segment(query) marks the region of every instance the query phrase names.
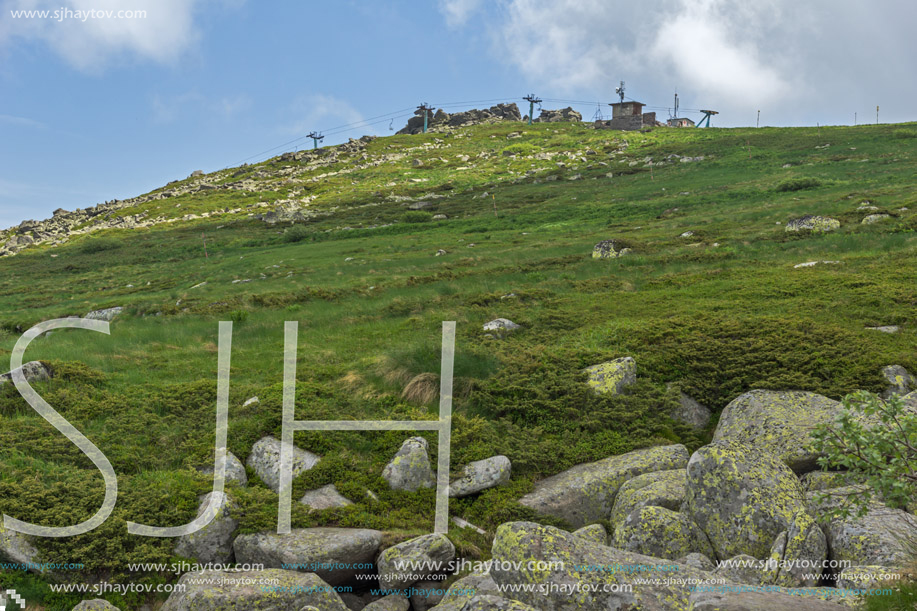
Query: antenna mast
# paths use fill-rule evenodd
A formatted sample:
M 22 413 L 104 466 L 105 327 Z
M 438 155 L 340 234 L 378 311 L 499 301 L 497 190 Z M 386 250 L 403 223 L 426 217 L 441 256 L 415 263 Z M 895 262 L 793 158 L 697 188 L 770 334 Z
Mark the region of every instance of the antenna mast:
M 625 90 L 625 83 L 622 79 L 622 81 L 620 81 L 620 86 L 615 89 L 615 93 L 619 95 L 620 99 L 620 102 L 623 104 L 625 95 L 624 96 Z

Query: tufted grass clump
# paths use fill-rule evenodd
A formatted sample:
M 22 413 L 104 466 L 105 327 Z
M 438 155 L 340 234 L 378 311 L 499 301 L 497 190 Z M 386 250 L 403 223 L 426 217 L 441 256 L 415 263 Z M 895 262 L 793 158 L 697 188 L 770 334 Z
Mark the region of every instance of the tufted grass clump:
M 780 182 L 776 187 L 776 191 L 781 192 L 790 192 L 811 189 L 821 186 L 822 182 L 818 179 L 814 178 L 798 178 L 794 179 L 790 179 Z

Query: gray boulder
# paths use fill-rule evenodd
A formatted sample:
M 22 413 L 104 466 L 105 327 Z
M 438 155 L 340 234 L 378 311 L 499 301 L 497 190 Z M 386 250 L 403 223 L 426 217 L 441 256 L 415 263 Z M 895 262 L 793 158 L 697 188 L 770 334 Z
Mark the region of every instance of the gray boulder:
M 778 534 L 789 529 L 799 517 L 807 514 L 806 500 L 799 480 L 785 464 L 770 455 L 738 443 L 719 441 L 699 449 L 692 456 L 687 466 L 687 485 L 684 511 L 706 534 L 719 558 L 728 558 L 742 553 L 757 558 L 766 558 Z
M 448 538 L 441 534 L 428 534 L 408 540 L 388 548 L 379 554 L 376 562 L 381 588 L 395 589 L 406 588 L 419 581 L 447 571 L 448 565 L 455 557 L 455 547 Z M 434 567 L 424 571 L 421 566 Z M 438 566 L 442 566 L 441 570 L 434 570 Z M 420 575 L 421 579 L 411 578 Z
M 52 377 L 52 372 L 43 364 L 39 361 L 32 361 L 23 364 L 21 368 L 25 378 L 29 382 L 48 380 Z M 0 375 L 0 386 L 6 383 L 12 383 L 12 379 L 13 371 Z
M 503 595 L 489 573 L 473 573 L 454 582 L 440 603 L 434 609 L 438 611 L 461 611 L 475 596 L 486 595 L 501 596 Z
M 412 437 L 405 441 L 392 460 L 385 466 L 382 475 L 392 489 L 411 492 L 423 487 L 428 488 L 435 487 L 436 479 L 430 465 L 427 440 L 421 437 Z
M 840 403 L 815 393 L 799 391 L 783 391 L 753 390 L 738 397 L 723 409 L 712 441 L 731 441 L 744 444 L 759 452 L 768 453 L 781 459 L 795 472 L 802 473 L 816 469 L 819 455 L 813 449 L 810 433 L 818 424 L 831 421 L 843 411 Z
M 359 573 L 368 572 L 382 541 L 382 533 L 378 530 L 325 527 L 293 529 L 291 533 L 282 535 L 271 532 L 241 535 L 236 538 L 233 546 L 237 563 L 261 564 L 269 568 L 289 568 L 295 565 L 297 570 L 315 573 L 322 579 L 333 585 L 339 585 L 348 581 Z
M 683 392 L 679 391 L 678 396 L 678 404 L 671 416 L 676 420 L 683 422 L 696 429 L 702 429 L 706 427 L 711 417 L 711 411 L 706 407 L 695 400 Z
M 96 599 L 92 600 L 85 600 L 76 605 L 71 611 L 120 611 L 120 609 L 103 599 Z
M 449 496 L 455 498 L 465 497 L 483 490 L 508 483 L 511 475 L 511 461 L 505 456 L 499 455 L 470 463 L 464 467 L 462 475 L 450 484 L 449 491 Z
M 832 231 L 840 227 L 840 222 L 833 218 L 814 215 L 805 215 L 805 216 L 790 220 L 785 227 L 785 232 L 800 232 L 804 231 L 817 232 L 825 232 Z
M 588 367 L 583 370 L 588 376 L 587 383 L 598 394 L 608 394 L 615 395 L 621 393 L 625 387 L 636 384 L 636 363 L 632 357 L 623 357 Z
M 226 451 L 225 482 L 235 482 L 241 487 L 247 486 L 248 480 L 247 474 L 244 466 L 238 457 L 231 452 Z M 213 474 L 214 470 L 212 466 L 206 466 L 198 470 L 204 474 Z
M 366 605 L 362 611 L 408 611 L 410 608 L 410 602 L 407 597 L 400 595 L 388 595 Z
M 412 590 L 418 590 L 412 594 L 410 598 L 410 606 L 413 611 L 426 611 L 437 605 L 441 602 L 448 587 L 443 585 L 442 581 L 420 581 L 412 586 Z
M 679 444 L 648 448 L 610 457 L 593 463 L 584 463 L 536 483 L 535 490 L 520 499 L 521 504 L 540 513 L 564 519 L 575 528 L 608 518 L 614 505 L 616 495 L 624 482 L 642 473 L 686 467 L 689 455 L 686 448 Z
M 860 588 L 867 589 L 875 587 L 884 582 L 895 581 L 899 580 L 906 571 L 905 569 L 901 568 L 881 566 L 850 566 L 840 570 L 837 576 L 837 588 L 855 589 Z
M 878 213 L 880 214 L 870 214 L 866 216 L 862 219 L 861 224 L 871 224 L 882 221 L 892 218 L 889 214 Z
M 882 374 L 889 384 L 886 390 L 882 393 L 882 397 L 887 399 L 895 395 L 903 396 L 909 394 L 917 385 L 917 380 L 903 367 L 899 365 L 892 365 L 883 367 Z
M 248 458 L 247 463 L 268 487 L 276 493 L 279 493 L 281 441 L 269 436 L 261 439 L 255 443 Z M 293 480 L 299 475 L 315 466 L 321 458 L 310 452 L 294 447 L 292 453 L 292 468 Z
M 608 545 L 608 534 L 604 527 L 600 524 L 592 524 L 576 530 L 571 533 L 577 536 L 583 537 L 591 541 L 604 545 Z
M 723 561 L 714 571 L 714 573 L 723 577 L 730 581 L 743 584 L 756 585 L 760 585 L 766 582 L 766 577 L 764 573 L 764 567 L 758 559 L 745 554 L 741 554 Z
M 233 554 L 233 542 L 238 525 L 238 520 L 232 515 L 238 511 L 238 506 L 223 493 L 221 501 L 216 517 L 207 526 L 191 534 L 182 536 L 177 539 L 174 550 L 175 554 L 193 559 L 202 564 L 212 563 L 227 564 L 232 562 Z M 211 492 L 201 497 L 197 515 L 202 514 L 210 501 L 217 493 Z
M 690 595 L 689 602 L 691 611 L 845 611 L 849 611 L 850 607 L 840 603 L 827 601 L 811 596 L 805 596 L 778 591 L 728 591 L 724 589 L 713 588 L 709 590 L 700 590 Z
M 317 489 L 306 492 L 304 496 L 300 499 L 300 503 L 307 505 L 312 510 L 319 510 L 342 507 L 353 505 L 351 501 L 339 493 L 334 484 L 329 484 Z
M 708 556 L 694 552 L 676 560 L 677 563 L 686 565 L 699 570 L 712 572 L 715 570 L 716 566 Z
M 32 544 L 27 536 L 21 533 L 4 528 L 0 519 L 0 558 L 9 561 L 10 563 L 27 564 L 32 564 L 37 562 L 39 552 Z
M 554 110 L 548 109 L 542 109 L 539 115 L 533 122 L 538 122 L 542 123 L 547 122 L 578 122 L 582 121 L 582 115 L 570 107 Z
M 185 587 L 180 592 L 176 588 L 159 611 L 239 611 L 243 610 L 278 611 L 300 610 L 307 606 L 319 611 L 348 611 L 340 597 L 323 581 L 316 574 L 274 569 L 268 569 L 261 571 L 217 571 L 209 570 L 185 573 L 178 583 Z
M 631 512 L 643 506 L 654 506 L 661 507 L 674 511 L 678 511 L 685 500 L 687 474 L 685 469 L 670 470 L 647 473 L 634 477 L 623 484 L 617 493 L 611 515 L 609 519 L 613 527 L 617 528 Z
M 115 317 L 122 313 L 123 307 L 117 306 L 119 307 L 114 307 L 105 309 L 90 311 L 83 317 L 88 319 L 109 322 L 113 321 Z
M 504 335 L 521 328 L 519 325 L 508 319 L 504 318 L 498 318 L 483 324 L 483 330 L 500 335 Z
M 617 258 L 631 253 L 631 249 L 627 247 L 620 241 L 613 239 L 599 241 L 594 247 L 592 253 L 592 258 L 606 259 L 611 258 Z
M 501 597 L 501 596 L 483 594 L 472 597 L 465 605 L 461 611 L 537 611 L 536 608 L 521 602 Z
M 863 482 L 856 481 L 857 477 L 845 471 L 834 472 L 824 471 L 814 471 L 804 475 L 800 478 L 804 491 L 808 492 L 812 492 L 834 488 L 838 488 L 849 485 Z
M 685 515 L 661 507 L 651 506 L 642 506 L 630 513 L 615 529 L 611 546 L 616 548 L 659 558 L 676 559 L 691 553 L 700 553 L 711 557 L 715 554 L 705 535 L 695 523 Z

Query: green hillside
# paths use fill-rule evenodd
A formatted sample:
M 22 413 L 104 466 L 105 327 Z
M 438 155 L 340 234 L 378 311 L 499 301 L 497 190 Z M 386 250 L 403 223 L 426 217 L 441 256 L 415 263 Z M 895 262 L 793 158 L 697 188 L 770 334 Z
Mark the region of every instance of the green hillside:
M 754 388 L 811 390 L 836 399 L 856 389 L 883 390 L 882 367 L 894 363 L 916 371 L 914 308 L 917 301 L 917 124 L 823 128 L 659 129 L 646 133 L 596 130 L 582 123 L 498 123 L 423 135 L 395 136 L 280 157 L 167 185 L 168 195 L 114 210 L 108 217 L 158 219 L 149 227 L 93 231 L 0 258 L 0 359 L 7 359 L 20 333 L 38 322 L 123 305 L 107 336 L 75 329 L 36 339 L 25 358 L 49 363 L 55 378 L 34 385 L 41 395 L 106 454 L 119 477 L 119 503 L 107 523 L 85 536 L 36 540 L 43 560 L 86 565 L 63 576 L 65 580 L 158 583 L 177 580 L 171 573 L 128 572 L 127 563 L 172 562 L 172 540 L 127 535 L 126 521 L 168 526 L 190 522 L 213 479 L 196 471 L 213 458 L 218 320 L 234 321 L 228 447 L 244 461 L 258 438 L 280 435 L 283 322 L 300 321 L 296 419 L 436 419 L 441 321 L 457 321 L 456 393 L 451 462 L 454 471 L 471 461 L 503 453 L 513 461 L 512 484 L 450 502 L 450 512 L 488 531 L 485 536 L 455 526 L 449 536 L 464 557 L 487 558 L 496 525 L 535 516 L 516 502 L 536 480 L 580 463 L 656 444 L 679 442 L 693 449 L 708 441 L 719 411 L 738 394 Z M 393 540 L 432 531 L 435 491 L 393 492 L 380 473 L 410 432 L 296 433 L 295 444 L 323 457 L 317 466 L 294 482 L 293 527 L 340 525 L 384 529 Z M 0 386 L 0 512 L 51 527 L 75 524 L 93 515 L 105 496 L 101 475 L 78 449 L 32 410 L 9 383 Z M 242 508 L 241 532 L 275 529 L 278 497 L 250 471 L 248 488 L 227 488 Z M 636 359 L 638 382 L 620 396 L 597 396 L 586 384 L 582 368 L 625 355 Z M 52 609 L 70 607 L 83 597 L 52 593 L 45 578 L 6 571 L 0 581 Z M 715 413 L 707 431 L 696 431 L 671 417 L 681 390 Z M 330 482 L 354 505 L 310 513 L 294 499 Z M 785 231 L 786 221 L 809 214 L 838 218 L 842 227 L 829 233 Z M 593 259 L 593 245 L 611 238 L 632 249 L 628 257 Z M 502 316 L 522 326 L 504 338 L 487 337 L 481 325 Z M 145 595 L 107 596 L 113 603 L 134 609 Z M 894 335 L 866 328 L 899 325 Z M 437 435 L 423 432 L 435 457 Z

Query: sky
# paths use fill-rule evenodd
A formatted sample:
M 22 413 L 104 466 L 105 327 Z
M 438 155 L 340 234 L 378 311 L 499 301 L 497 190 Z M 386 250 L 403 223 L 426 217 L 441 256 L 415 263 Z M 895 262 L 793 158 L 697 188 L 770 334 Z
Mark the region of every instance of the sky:
M 325 132 L 327 145 L 368 134 L 387 135 L 402 127 L 417 105 L 425 102 L 451 111 L 515 101 L 527 113 L 522 97 L 531 92 L 544 99 L 543 108 L 575 107 L 588 119 L 616 99 L 615 88 L 625 80 L 627 97 L 646 103 L 664 119 L 677 91 L 684 116 L 700 119 L 699 109 L 718 109 L 714 127 L 755 126 L 784 126 L 875 123 L 877 105 L 881 122 L 916 121 L 917 2 L 910 0 L 648 0 L 395 0 L 0 0 L 0 227 L 10 227 L 26 219 L 48 218 L 57 207 L 72 210 L 141 194 L 199 169 L 209 172 L 312 145 L 306 133 Z M 18 11 L 51 11 L 45 19 Z

